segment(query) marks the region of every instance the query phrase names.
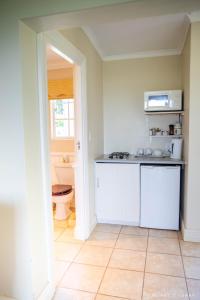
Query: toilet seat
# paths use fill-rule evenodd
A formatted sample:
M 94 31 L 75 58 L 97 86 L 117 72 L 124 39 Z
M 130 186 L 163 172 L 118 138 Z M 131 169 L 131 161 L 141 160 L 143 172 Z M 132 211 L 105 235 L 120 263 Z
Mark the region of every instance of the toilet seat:
M 52 185 L 52 202 L 56 204 L 55 217 L 56 220 L 64 220 L 68 218 L 68 217 L 72 212 L 70 209 L 70 204 L 73 198 L 74 192 L 71 185 L 70 185 L 54 184 L 56 185 Z
M 72 189 L 72 186 L 70 185 L 66 185 L 56 184 L 52 186 L 52 196 L 61 196 L 66 195 L 70 193 L 71 193 Z

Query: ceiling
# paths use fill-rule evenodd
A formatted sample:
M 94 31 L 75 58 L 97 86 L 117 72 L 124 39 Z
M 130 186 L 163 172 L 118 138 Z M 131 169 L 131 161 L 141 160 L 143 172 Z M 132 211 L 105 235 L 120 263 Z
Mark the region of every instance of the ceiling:
M 59 55 L 54 52 L 51 48 L 51 46 L 48 46 L 47 49 L 47 69 L 49 70 L 66 69 L 73 68 L 73 64 L 72 64 L 65 59 L 63 58 Z
M 132 20 L 131 19 L 115 22 L 97 24 L 90 26 L 84 26 L 83 29 L 91 41 L 102 58 L 102 59 L 107 60 L 128 58 L 135 57 L 154 56 L 163 55 L 180 54 L 185 40 L 186 34 L 190 24 L 189 19 L 185 14 L 176 14 L 170 15 L 144 18 Z
M 68 28 L 81 27 L 84 31 L 100 55 L 103 60 L 107 60 L 167 55 L 180 54 L 183 46 L 188 28 L 191 21 L 200 21 L 200 0 L 136 0 L 121 4 L 111 5 L 90 9 L 34 18 L 24 20 L 31 28 L 37 32 L 42 32 L 50 30 L 67 30 Z M 54 68 L 58 63 L 54 61 L 50 63 L 49 68 Z

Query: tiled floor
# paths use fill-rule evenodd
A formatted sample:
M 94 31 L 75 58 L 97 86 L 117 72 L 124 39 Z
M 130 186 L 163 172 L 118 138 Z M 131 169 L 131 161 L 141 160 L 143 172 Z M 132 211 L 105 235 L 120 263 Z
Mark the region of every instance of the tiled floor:
M 70 222 L 56 222 L 55 227 L 55 272 L 57 288 L 54 300 L 122 300 L 128 299 L 137 300 L 141 299 L 146 300 L 200 300 L 200 243 L 183 242 L 181 234 L 173 231 L 147 229 L 134 227 L 103 224 L 98 224 L 88 240 L 84 242 L 76 240 L 73 236 L 73 220 Z

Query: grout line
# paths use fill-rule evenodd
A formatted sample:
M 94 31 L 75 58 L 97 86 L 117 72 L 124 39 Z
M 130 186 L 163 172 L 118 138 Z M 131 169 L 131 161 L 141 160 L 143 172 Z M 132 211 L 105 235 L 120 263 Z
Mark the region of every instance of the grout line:
M 132 300 L 130 298 L 126 298 L 119 296 L 121 297 L 117 296 L 112 296 L 107 294 L 101 293 L 102 294 L 96 294 L 96 297 L 99 295 L 106 296 L 107 297 L 111 297 L 119 299 L 130 300 L 128 299 Z M 96 298 L 95 298 L 95 299 L 96 299 Z
M 146 264 L 147 260 L 148 250 L 149 236 L 149 230 L 148 228 L 147 243 L 146 250 L 146 254 L 144 268 L 143 280 L 142 287 L 141 299 L 143 299 L 144 285 L 145 278 L 146 268 Z
M 190 300 L 189 288 L 188 287 L 187 281 L 185 268 L 183 258 L 181 246 L 180 240 L 177 241 L 179 241 L 179 245 L 181 257 L 183 268 L 184 275 L 186 286 L 188 296 L 189 300 Z
M 117 239 L 116 239 L 112 249 L 112 251 L 107 264 L 105 268 L 105 270 L 102 277 L 98 288 L 96 293 L 95 300 L 96 300 L 98 293 L 100 289 L 102 283 L 105 276 L 105 274 L 108 268 L 112 255 L 115 249 L 115 247 L 119 237 L 121 229 L 120 230 L 118 234 Z
M 118 233 L 114 233 L 117 237 L 114 243 L 113 247 L 109 247 L 100 245 L 94 245 L 86 244 L 87 240 L 82 243 L 75 243 L 68 241 L 62 243 L 80 245 L 80 249 L 71 262 L 57 259 L 57 260 L 62 261 L 63 261 L 70 264 L 69 265 L 64 272 L 63 275 L 59 281 L 57 286 L 56 287 L 56 288 L 60 287 L 58 285 L 59 285 L 67 271 L 73 263 L 85 265 L 98 267 L 105 268 L 98 288 L 96 293 L 88 291 L 76 289 L 73 290 L 77 290 L 94 294 L 96 299 L 106 272 L 109 267 L 109 264 L 112 256 L 115 249 L 127 250 L 132 251 L 146 253 L 144 269 L 144 271 L 141 271 L 119 268 L 112 267 L 112 269 L 127 270 L 127 271 L 142 272 L 144 273 L 143 279 L 142 292 L 142 300 L 143 298 L 145 273 L 158 275 L 185 279 L 187 290 L 188 295 L 189 299 L 190 299 L 188 287 L 186 278 L 184 265 L 183 260 L 183 256 L 180 244 L 182 240 L 178 238 L 168 238 L 166 239 L 178 240 L 179 247 L 180 251 L 180 255 L 176 254 L 169 253 L 151 252 L 148 251 L 149 238 L 156 238 L 161 239 L 164 237 L 158 237 L 150 236 L 149 233 L 149 228 L 148 230 L 148 234 L 146 235 L 147 239 L 147 244 L 146 251 L 132 249 L 116 248 L 116 246 L 117 242 L 120 237 L 123 227 L 122 225 Z M 183 277 L 172 275 L 149 272 L 146 272 L 146 267 L 147 257 L 148 253 L 162 254 L 169 255 L 173 255 L 179 257 L 181 256 L 182 263 L 183 267 L 184 275 Z M 88 264 L 75 262 L 75 260 L 85 245 L 87 245 L 97 247 L 101 247 L 105 248 L 112 249 L 111 254 L 107 263 L 106 266 L 97 266 L 93 264 Z M 142 236 L 140 237 L 145 237 L 145 235 L 130 234 L 129 235 L 130 236 L 137 237 Z M 97 232 L 109 233 L 113 233 L 114 232 L 96 231 Z M 113 297 L 127 299 L 122 297 L 117 296 L 113 296 Z M 61 234 L 64 232 L 65 228 L 63 228 L 63 232 Z M 112 295 L 104 295 L 112 297 L 111 296 Z M 185 256 L 188 257 L 193 257 L 191 256 Z M 127 233 L 123 235 L 128 235 Z M 196 280 L 200 280 L 198 279 L 193 279 Z M 193 258 L 197 258 L 199 257 L 195 257 Z
M 55 240 L 54 238 L 54 242 L 56 242 L 61 236 L 64 232 L 65 230 L 63 227 L 62 230 L 58 235 L 56 238 Z M 53 230 L 53 235 L 54 233 L 54 228 Z M 60 229 L 60 228 L 59 227 L 59 229 Z
M 71 266 L 74 262 L 74 260 L 79 254 L 83 247 L 85 243 L 85 241 L 82 243 L 70 243 L 71 244 L 80 245 L 80 248 L 76 255 L 73 257 L 72 261 L 70 261 L 69 265 L 66 269 L 63 274 L 60 278 L 60 280 L 59 280 L 57 285 L 56 288 L 56 290 L 59 286 L 66 273 Z M 68 244 L 67 242 L 63 242 L 67 244 Z

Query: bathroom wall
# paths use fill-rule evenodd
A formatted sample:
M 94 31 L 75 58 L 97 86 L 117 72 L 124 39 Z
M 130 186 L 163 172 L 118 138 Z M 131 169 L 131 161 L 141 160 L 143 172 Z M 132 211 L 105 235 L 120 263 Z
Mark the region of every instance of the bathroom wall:
M 62 69 L 58 69 L 48 70 L 48 85 L 49 105 L 51 100 L 51 99 L 55 99 L 56 95 L 65 94 L 67 99 L 68 98 L 73 98 L 73 68 L 64 68 L 66 69 L 60 68 Z M 73 138 L 67 139 L 57 140 L 59 139 L 52 139 L 50 135 L 50 151 L 54 153 L 63 152 L 74 152 L 75 150 L 74 140 Z M 50 104 L 49 106 L 49 111 L 50 109 Z M 51 130 L 48 131 L 51 133 Z
M 103 88 L 104 110 L 104 152 L 109 153 L 113 151 L 127 151 L 134 153 L 138 147 L 165 147 L 167 140 L 158 138 L 150 140 L 148 136 L 148 129 L 152 127 L 159 127 L 166 130 L 169 124 L 178 121 L 178 117 L 170 116 L 144 116 L 144 92 L 150 90 L 182 89 L 181 74 L 181 56 L 167 56 L 165 57 L 159 57 L 135 59 L 121 60 L 117 61 L 103 62 Z

